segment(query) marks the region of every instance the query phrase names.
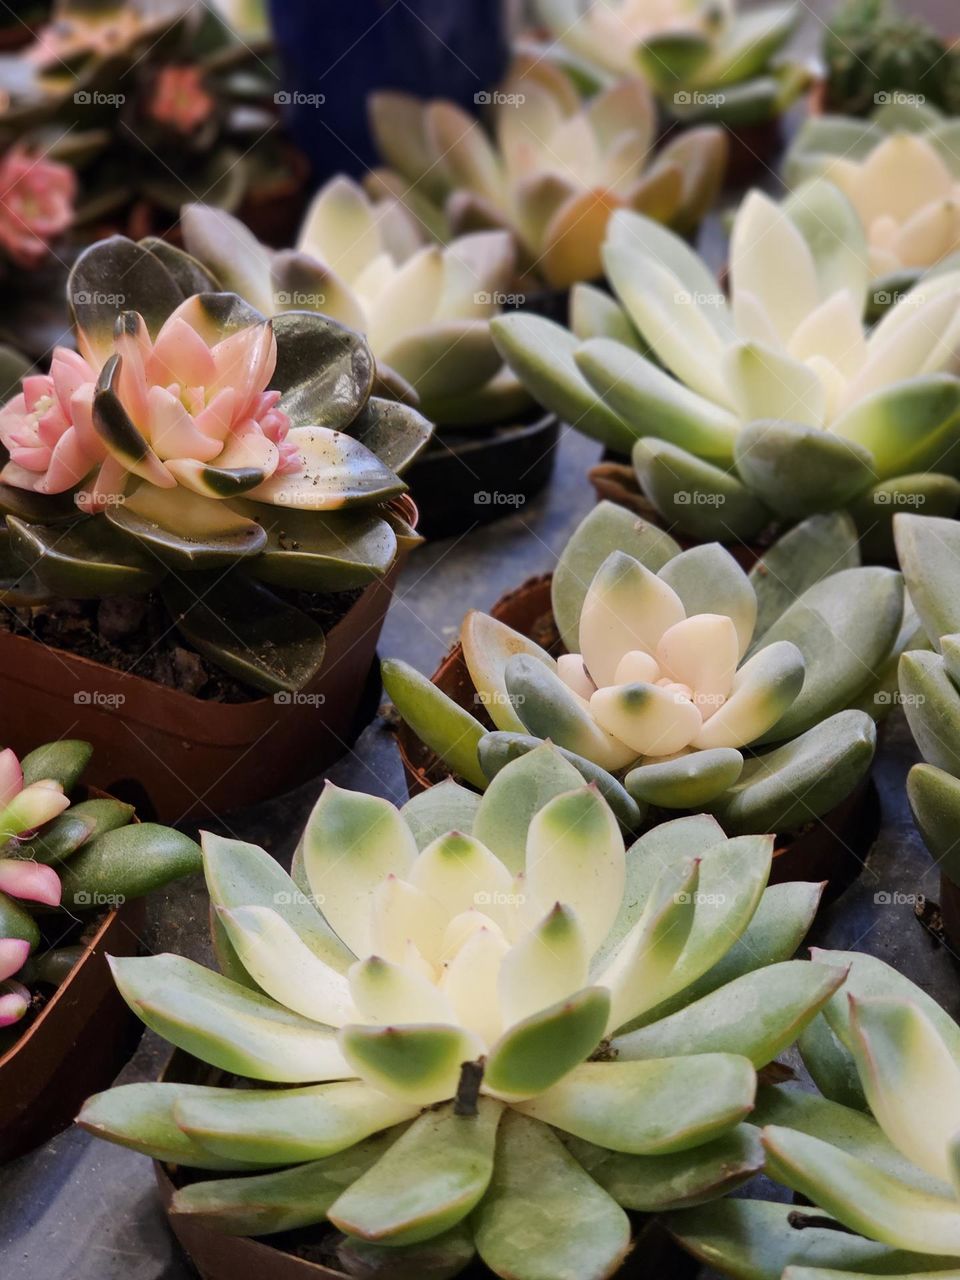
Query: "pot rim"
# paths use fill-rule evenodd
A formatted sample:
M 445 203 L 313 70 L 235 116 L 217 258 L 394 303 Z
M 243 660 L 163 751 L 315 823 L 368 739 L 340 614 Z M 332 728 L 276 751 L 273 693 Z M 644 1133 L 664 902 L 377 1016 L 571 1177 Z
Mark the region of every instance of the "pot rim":
M 493 422 L 466 426 L 438 424 L 434 437 L 422 454 L 417 457 L 411 467 L 411 475 L 414 468 L 425 459 L 453 454 L 458 456 L 506 446 L 535 436 L 541 433 L 545 434 L 555 427 L 559 430 L 560 422 L 558 415 L 549 411 L 542 411 L 534 404 L 529 421 L 519 421 L 509 418 L 502 423 Z M 440 434 L 445 431 L 466 437 L 451 444 Z M 441 445 L 442 449 L 431 455 L 432 445 Z
M 0 632 L 0 648 L 44 650 L 52 653 L 64 666 L 73 665 L 92 680 L 95 674 L 103 682 L 121 684 L 135 694 L 165 702 L 168 706 L 179 707 L 183 716 L 195 719 L 215 715 L 224 720 L 233 720 L 239 729 L 251 712 L 256 713 L 274 702 L 274 695 L 265 693 L 257 697 L 234 703 L 200 698 L 183 690 L 162 684 L 132 671 L 124 671 L 83 655 L 12 632 Z M 393 563 L 385 574 L 368 583 L 358 598 L 326 634 L 330 637 L 346 629 L 360 602 L 381 588 L 402 565 L 405 553 L 400 549 Z M 417 504 L 407 492 L 393 500 L 401 509 L 402 515 L 415 530 L 421 517 Z M 28 687 L 46 690 L 48 686 L 41 673 L 28 669 L 18 673 L 18 683 Z M 124 718 L 142 721 L 143 717 L 124 712 Z M 313 683 L 320 683 L 324 674 L 322 665 Z

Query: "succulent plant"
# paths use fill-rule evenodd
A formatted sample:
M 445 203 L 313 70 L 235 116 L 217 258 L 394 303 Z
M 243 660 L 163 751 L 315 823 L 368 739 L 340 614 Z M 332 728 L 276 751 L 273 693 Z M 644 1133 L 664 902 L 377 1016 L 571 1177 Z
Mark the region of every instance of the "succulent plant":
M 174 624 L 194 647 L 243 682 L 268 691 L 300 689 L 323 662 L 324 630 L 310 615 L 312 594 L 349 591 L 382 577 L 414 534 L 390 501 L 406 488 L 398 474 L 426 442 L 432 429 L 414 408 L 371 396 L 375 373 L 371 351 L 359 335 L 317 314 L 295 311 L 268 320 L 235 294 L 217 292 L 215 282 L 191 257 L 158 241 L 134 243 L 119 236 L 90 247 L 77 261 L 68 286 L 77 326 L 78 352 L 55 350 L 49 373 L 25 378 L 22 392 L 0 410 L 0 435 L 11 456 L 0 476 L 0 505 L 7 520 L 4 591 L 9 603 L 159 592 Z
M 803 1058 L 823 1096 L 792 1086 L 761 1087 L 751 1122 L 761 1126 L 766 1175 L 800 1194 L 811 1209 L 747 1199 L 671 1213 L 667 1222 L 678 1241 L 722 1274 L 744 1280 L 842 1280 L 843 1276 L 955 1277 L 960 1269 L 960 1208 L 956 1173 L 960 1109 L 960 1027 L 929 995 L 879 959 L 856 953 L 813 950 L 814 967 L 849 969 L 846 981 L 799 1037 Z
M 75 167 L 81 176 L 77 224 L 95 224 L 144 200 L 171 216 L 187 198 L 235 208 L 251 185 L 278 176 L 276 139 L 265 142 L 275 125 L 274 78 L 254 45 L 236 35 L 210 5 L 174 0 L 57 0 L 49 23 L 39 30 L 35 42 L 19 54 L 0 57 L 0 147 L 17 143 L 30 151 Z
M 781 115 L 811 82 L 811 70 L 780 55 L 797 24 L 798 5 L 773 2 L 738 14 L 736 0 L 553 0 L 536 0 L 534 10 L 553 42 L 546 50 L 546 56 L 555 56 L 556 45 L 563 51 L 560 56 L 579 83 L 602 82 L 609 77 L 643 74 L 670 114 L 684 121 L 708 119 L 734 124 L 753 124 Z
M 13 146 L 0 159 L 0 253 L 10 266 L 27 270 L 37 267 L 49 256 L 52 244 L 71 226 L 76 192 L 75 175 L 69 167 L 29 153 L 23 147 Z
M 40 926 L 47 917 L 56 920 L 55 936 L 60 941 L 65 935 L 63 916 L 49 914 L 62 906 L 74 922 L 77 913 L 119 905 L 200 868 L 200 851 L 196 843 L 173 829 L 147 823 L 133 825 L 134 807 L 108 796 L 96 796 L 73 803 L 70 797 L 92 753 L 86 742 L 64 739 L 31 751 L 21 761 L 9 747 L 0 753 L 0 1029 L 20 1022 L 32 1003 L 31 986 L 38 982 L 57 985 L 72 967 L 76 952 L 72 946 L 49 945 Z
M 960 213 L 956 210 L 960 191 L 960 160 L 957 155 L 960 125 L 927 105 L 892 100 L 877 107 L 866 121 L 838 116 L 809 117 L 800 128 L 784 162 L 784 177 L 792 187 L 821 176 L 834 183 L 848 198 L 865 229 L 873 285 L 872 310 L 881 313 L 896 297 L 911 288 L 925 270 L 936 265 L 955 266 L 960 248 Z
M 836 10 L 824 35 L 823 52 L 827 72 L 826 96 L 829 109 L 849 115 L 868 115 L 878 103 L 895 100 L 915 99 L 954 115 L 960 110 L 960 55 L 951 41 L 945 41 L 922 17 L 903 14 L 894 0 L 846 0 Z
M 926 635 L 919 644 L 901 656 L 899 664 L 899 699 L 924 762 L 912 766 L 907 781 L 907 792 L 919 829 L 943 877 L 954 886 L 960 885 L 960 650 L 960 535 L 955 521 L 902 513 L 895 519 L 896 545 L 907 588 Z
M 180 214 L 185 247 L 215 275 L 222 286 L 234 290 L 267 315 L 303 309 L 318 311 L 365 334 L 376 360 L 379 377 L 401 397 L 416 400 L 430 421 L 461 425 L 494 423 L 530 407 L 529 397 L 503 363 L 491 339 L 488 320 L 498 312 L 514 280 L 515 254 L 510 236 L 504 231 L 480 232 L 456 238 L 446 246 L 424 245 L 421 226 L 398 200 L 373 202 L 353 180 L 341 175 L 330 180 L 314 197 L 293 250 L 274 252 L 258 242 L 242 222 L 225 212 L 201 205 L 187 205 Z
M 626 849 L 613 812 L 555 749 L 545 746 L 506 767 L 481 800 L 452 781 L 397 810 L 386 801 L 327 785 L 308 822 L 289 876 L 258 847 L 205 833 L 203 847 L 220 975 L 175 955 L 113 961 L 117 987 L 148 1026 L 218 1071 L 224 1087 L 174 1082 L 120 1086 L 88 1100 L 78 1121 L 94 1134 L 168 1162 L 215 1175 L 180 1187 L 172 1212 L 220 1232 L 261 1236 L 327 1221 L 344 1233 L 337 1256 L 352 1274 L 423 1274 L 418 1265 L 428 1254 L 437 1274 L 455 1275 L 477 1254 L 492 1273 L 515 1280 L 601 1280 L 616 1271 L 631 1245 L 627 1209 L 648 1212 L 709 1199 L 747 1179 L 760 1166 L 755 1136 L 746 1121 L 754 1101 L 755 1073 L 795 1039 L 843 981 L 843 971 L 791 959 L 815 913 L 821 886 L 794 882 L 767 889 L 772 837 L 727 838 L 709 816 L 679 818 Z
M 640 488 L 663 521 L 686 534 L 729 541 L 754 538 L 769 525 L 824 511 L 849 509 L 873 553 L 889 553 L 890 515 L 912 504 L 934 514 L 952 514 L 960 499 L 955 448 L 960 408 L 960 325 L 956 320 L 960 272 L 944 273 L 896 302 L 869 333 L 861 320 L 869 279 L 862 226 L 844 196 L 829 183 L 814 183 L 797 192 L 781 207 L 757 190 L 748 195 L 735 217 L 730 254 L 730 303 L 707 266 L 683 240 L 645 217 L 620 211 L 612 218 L 604 253 L 606 272 L 623 308 L 596 298 L 582 309 L 575 335 L 541 316 L 511 315 L 493 321 L 494 336 L 508 362 L 539 402 L 615 450 L 631 451 Z
M 611 504 L 602 502 L 577 529 L 559 558 L 552 584 L 553 614 L 564 651 L 556 658 L 528 637 L 481 612 L 467 614 L 459 635 L 467 668 L 493 731 L 407 664 L 389 659 L 382 664 L 384 683 L 401 716 L 454 773 L 482 790 L 508 760 L 548 738 L 604 793 L 627 830 L 636 830 L 649 804 L 665 809 L 712 810 L 728 832 L 793 832 L 840 803 L 865 776 L 874 753 L 876 717 L 887 708 L 897 655 L 917 629 L 915 619 L 905 610 L 900 576 L 889 568 L 860 568 L 856 532 L 843 515 L 812 517 L 776 543 L 748 576 L 719 543 L 682 551 L 669 535 Z
M 619 81 L 584 104 L 562 71 L 541 59 L 520 59 L 507 83 L 490 97 L 495 138 L 490 139 L 482 124 L 450 101 L 424 101 L 394 92 L 375 93 L 370 98 L 371 128 L 388 171 L 376 171 L 366 180 L 373 195 L 400 198 L 441 239 L 480 229 L 507 229 L 518 246 L 522 289 L 528 279 L 561 288 L 602 274 L 601 247 L 611 211 L 620 208 L 636 209 L 686 232 L 695 228 L 712 203 L 722 181 L 728 145 L 721 130 L 706 127 L 692 130 L 655 151 L 656 112 L 648 90 L 638 79 Z

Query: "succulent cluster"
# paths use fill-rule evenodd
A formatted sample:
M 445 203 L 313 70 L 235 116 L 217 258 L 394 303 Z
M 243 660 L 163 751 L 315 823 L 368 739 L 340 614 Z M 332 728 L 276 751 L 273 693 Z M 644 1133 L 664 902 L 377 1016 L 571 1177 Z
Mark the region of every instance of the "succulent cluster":
M 960 408 L 958 296 L 960 272 L 943 272 L 896 301 L 871 330 L 862 321 L 870 274 L 862 224 L 845 197 L 829 182 L 813 182 L 779 205 L 758 191 L 751 192 L 736 213 L 730 251 L 730 300 L 703 261 L 683 240 L 649 219 L 623 211 L 613 217 L 603 253 L 607 274 L 621 305 L 597 298 L 574 312 L 575 335 L 543 317 L 513 314 L 493 321 L 494 335 L 509 364 L 538 400 L 573 425 L 632 458 L 639 486 L 664 523 L 699 538 L 753 539 L 770 525 L 841 508 L 851 512 L 871 553 L 890 553 L 890 517 L 898 507 L 922 503 L 930 514 L 952 515 L 960 499 L 955 451 Z
M 666 534 L 610 503 L 600 503 L 575 532 L 561 555 L 552 582 L 553 612 L 564 651 L 556 658 L 528 637 L 483 613 L 468 613 L 461 631 L 462 652 L 480 704 L 495 726 L 492 731 L 404 662 L 384 661 L 383 680 L 402 717 L 451 770 L 482 790 L 508 760 L 549 739 L 607 796 L 627 830 L 637 829 L 648 805 L 685 811 L 709 807 L 730 832 L 795 831 L 841 802 L 867 773 L 875 747 L 874 717 L 889 704 L 889 696 L 877 696 L 895 677 L 896 658 L 917 628 L 895 570 L 860 567 L 856 531 L 845 516 L 812 517 L 775 543 L 749 576 L 719 543 L 683 550 Z
M 849 115 L 868 115 L 878 103 L 899 99 L 917 99 L 954 116 L 960 109 L 960 54 L 951 41 L 946 41 L 921 17 L 902 13 L 895 0 L 845 0 L 834 14 L 824 38 L 823 50 L 827 73 L 826 94 L 829 109 Z
M 263 245 L 231 214 L 202 205 L 187 205 L 180 214 L 185 247 L 227 287 L 269 316 L 289 310 L 315 310 L 364 334 L 376 360 L 379 380 L 399 398 L 417 404 L 431 421 L 462 426 L 499 422 L 530 407 L 529 397 L 504 364 L 490 336 L 489 323 L 514 285 L 515 253 L 511 236 L 500 230 L 458 236 L 447 245 L 425 244 L 422 228 L 405 206 L 392 198 L 375 203 L 354 181 L 341 175 L 330 180 L 314 197 L 293 249 L 276 252 Z
M 376 366 L 362 337 L 321 315 L 295 310 L 269 320 L 235 294 L 220 292 L 216 280 L 189 256 L 158 241 L 137 243 L 118 237 L 91 246 L 78 260 L 67 286 L 77 325 L 78 351 L 55 350 L 49 373 L 25 377 L 22 392 L 0 409 L 0 436 L 10 455 L 0 477 L 0 506 L 6 518 L 5 591 L 9 603 L 159 592 L 180 632 L 202 653 L 244 682 L 267 691 L 301 689 L 323 661 L 324 633 L 296 594 L 352 590 L 385 575 L 414 534 L 392 500 L 406 488 L 398 475 L 428 440 L 432 428 L 413 407 L 372 396 Z
M 649 82 L 669 113 L 684 121 L 707 119 L 737 125 L 754 124 L 780 115 L 808 85 L 812 75 L 807 68 L 781 55 L 797 23 L 798 7 L 790 3 L 769 3 L 738 14 L 736 0 L 617 0 L 535 0 L 535 12 L 551 38 L 546 56 L 558 57 L 578 80 L 590 83 L 612 76 L 641 75 Z
M 403 806 L 328 786 L 309 819 L 289 876 L 258 847 L 206 834 L 202 844 L 221 974 L 174 955 L 113 961 L 119 991 L 148 1026 L 212 1068 L 219 1085 L 166 1082 L 120 1086 L 90 1099 L 79 1119 L 90 1132 L 164 1161 L 214 1175 L 182 1185 L 173 1199 L 173 1214 L 222 1232 L 260 1236 L 326 1220 L 340 1230 L 338 1265 L 358 1277 L 388 1263 L 392 1273 L 457 1275 L 477 1253 L 493 1274 L 515 1280 L 579 1280 L 612 1275 L 631 1247 L 630 1210 L 659 1211 L 711 1199 L 750 1177 L 763 1164 L 754 1129 L 744 1123 L 754 1105 L 757 1072 L 793 1041 L 842 984 L 844 969 L 791 959 L 815 913 L 821 886 L 796 882 L 767 889 L 773 843 L 767 835 L 728 839 L 709 816 L 680 818 L 626 849 L 612 810 L 555 749 L 545 746 L 504 768 L 482 799 L 451 782 Z
M 944 878 L 955 886 L 960 885 L 960 663 L 960 528 L 955 521 L 903 513 L 896 518 L 896 545 L 906 585 L 924 630 L 923 644 L 901 655 L 899 666 L 899 688 L 904 711 L 924 762 L 913 766 L 907 780 L 907 791 L 918 827 Z
M 717 195 L 726 165 L 727 145 L 723 132 L 714 128 L 693 128 L 656 150 L 657 116 L 648 88 L 637 79 L 616 82 L 584 103 L 566 75 L 545 60 L 521 58 L 491 103 L 493 139 L 480 122 L 449 101 L 423 101 L 393 92 L 374 93 L 370 100 L 371 127 L 387 169 L 372 172 L 366 183 L 374 197 L 400 199 L 442 241 L 468 231 L 505 228 L 515 238 L 522 287 L 529 279 L 562 287 L 602 275 L 601 248 L 610 214 L 618 208 L 635 209 L 686 232 L 695 228 Z
M 835 116 L 811 117 L 802 125 L 784 161 L 784 177 L 792 187 L 823 176 L 845 193 L 864 226 L 873 285 L 872 310 L 880 311 L 910 288 L 925 269 L 941 264 L 947 270 L 960 250 L 960 158 L 957 153 L 960 125 L 925 104 L 891 101 L 876 108 L 866 120 Z
M 822 1095 L 793 1086 L 762 1086 L 750 1121 L 760 1128 L 766 1175 L 802 1196 L 812 1210 L 752 1199 L 730 1200 L 669 1215 L 668 1225 L 681 1244 L 725 1276 L 748 1280 L 761 1276 L 789 1280 L 831 1280 L 868 1275 L 955 1277 L 960 1267 L 960 1207 L 957 1166 L 960 1131 L 960 1027 L 928 994 L 881 961 L 866 954 L 813 950 L 814 967 L 845 971 L 847 979 L 798 1038 L 803 1059 Z
M 32 751 L 21 760 L 7 747 L 0 754 L 0 1029 L 20 1022 L 32 1003 L 31 985 L 40 982 L 56 985 L 67 975 L 77 956 L 73 946 L 47 945 L 42 928 L 44 914 L 62 907 L 71 915 L 111 904 L 118 905 L 200 868 L 200 850 L 192 840 L 169 828 L 133 822 L 133 807 L 109 796 L 93 796 L 73 802 L 71 798 L 92 752 L 88 743 L 64 739 Z M 64 917 L 55 914 L 57 939 L 64 935 Z
M 145 199 L 173 216 L 183 201 L 201 194 L 207 202 L 234 208 L 254 182 L 263 183 L 276 168 L 276 147 L 262 144 L 275 123 L 274 78 L 255 47 L 238 36 L 211 5 L 164 0 L 57 0 L 50 19 L 27 50 L 0 58 L 0 147 L 14 145 L 79 170 L 81 197 L 76 210 L 77 223 L 94 223 L 120 214 L 135 201 Z

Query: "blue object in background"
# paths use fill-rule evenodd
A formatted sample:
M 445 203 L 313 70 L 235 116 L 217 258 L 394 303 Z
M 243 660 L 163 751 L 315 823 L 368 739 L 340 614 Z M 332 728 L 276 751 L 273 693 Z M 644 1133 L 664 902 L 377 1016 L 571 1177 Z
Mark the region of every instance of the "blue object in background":
M 309 157 L 317 183 L 340 171 L 360 176 L 378 160 L 367 127 L 366 98 L 371 89 L 400 89 L 422 97 L 448 97 L 473 112 L 476 95 L 498 83 L 506 67 L 509 47 L 507 0 L 271 0 L 271 15 L 281 67 L 282 95 L 286 122 L 296 143 Z

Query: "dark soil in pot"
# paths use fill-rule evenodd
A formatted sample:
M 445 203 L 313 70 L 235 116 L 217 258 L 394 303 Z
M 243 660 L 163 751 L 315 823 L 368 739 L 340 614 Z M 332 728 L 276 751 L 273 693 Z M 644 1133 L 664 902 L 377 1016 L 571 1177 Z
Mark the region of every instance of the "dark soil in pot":
M 954 956 L 960 956 L 960 887 L 946 876 L 941 874 L 940 903 L 941 919 L 944 937 Z
M 337 1248 L 345 1238 L 327 1223 L 257 1238 L 226 1236 L 169 1211 L 175 1188 L 199 1179 L 193 1171 L 153 1162 L 163 1206 L 176 1237 L 204 1280 L 245 1280 L 255 1276 L 259 1280 L 365 1280 L 369 1271 L 346 1270 Z M 632 1253 L 613 1280 L 693 1280 L 699 1265 L 672 1242 L 657 1220 L 633 1216 L 636 1242 Z M 220 1084 L 229 1079 L 180 1050 L 175 1050 L 160 1079 L 183 1083 Z M 431 1271 L 399 1269 L 388 1274 L 377 1272 L 376 1280 L 431 1280 Z M 458 1275 L 463 1280 L 496 1280 L 492 1272 L 477 1260 Z
M 866 778 L 845 800 L 832 811 L 796 832 L 778 836 L 770 878 L 771 884 L 792 880 L 827 881 L 826 900 L 834 899 L 855 879 L 878 832 L 880 820 L 879 802 L 872 782 Z M 549 574 L 528 581 L 502 597 L 490 611 L 493 617 L 532 639 L 554 655 L 564 652 L 551 612 Z M 410 795 L 424 791 L 450 775 L 444 764 L 402 721 L 397 728 L 398 747 Z M 474 688 L 460 646 L 457 642 L 433 674 L 432 681 L 453 700 L 493 728 L 484 708 L 476 704 Z M 679 815 L 677 811 L 651 811 L 644 829 Z
M 518 512 L 546 485 L 553 470 L 560 427 L 555 415 L 538 412 L 527 421 L 486 428 L 453 429 L 441 428 L 424 454 L 414 464 L 405 477 L 421 512 L 419 531 L 428 539 L 456 536 L 479 524 L 485 524 Z
M 144 1028 L 117 991 L 105 957 L 136 955 L 145 916 L 143 903 L 135 900 L 65 930 L 63 912 L 53 913 L 42 921 L 45 935 L 59 947 L 76 943 L 84 947 L 78 961 L 58 988 L 40 984 L 26 1026 L 17 1023 L 13 1043 L 0 1042 L 0 1161 L 11 1159 L 31 1149 L 69 1126 L 85 1098 L 108 1086 L 135 1050 Z

